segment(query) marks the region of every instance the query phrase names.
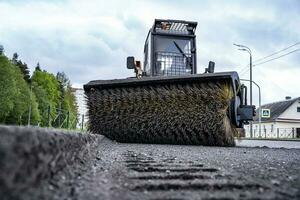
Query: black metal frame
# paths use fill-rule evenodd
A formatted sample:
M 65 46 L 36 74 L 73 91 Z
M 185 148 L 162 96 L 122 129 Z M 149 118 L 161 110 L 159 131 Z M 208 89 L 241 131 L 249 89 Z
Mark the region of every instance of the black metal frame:
M 84 90 L 87 91 L 97 88 L 101 89 L 108 88 L 116 88 L 126 86 L 130 86 L 153 85 L 165 83 L 184 83 L 196 81 L 203 81 L 210 80 L 208 81 L 217 80 L 231 80 L 231 84 L 233 88 L 233 91 L 237 92 L 238 90 L 239 84 L 239 78 L 237 72 L 219 72 L 217 73 L 208 73 L 191 75 L 169 76 L 157 77 L 159 76 L 148 77 L 144 77 L 141 79 L 131 78 L 123 79 L 103 80 L 99 80 L 91 81 L 88 83 L 84 85 Z
M 147 57 L 150 59 L 150 74 L 146 74 L 146 76 L 155 76 L 160 74 L 156 74 L 156 68 L 155 64 L 156 60 L 155 53 L 155 39 L 158 37 L 174 38 L 174 40 L 179 39 L 183 39 L 190 40 L 191 42 L 192 63 L 192 67 L 191 74 L 197 74 L 197 63 L 196 38 L 195 31 L 197 26 L 197 22 L 186 21 L 180 20 L 169 20 L 155 19 L 154 25 L 153 26 L 148 33 L 144 46 L 144 53 L 149 50 L 147 49 L 146 48 L 146 44 L 151 45 L 150 50 L 151 48 L 151 52 L 146 52 L 151 55 Z M 184 27 L 191 27 L 191 31 L 187 32 L 188 31 L 183 31 L 182 33 L 179 31 L 170 31 L 168 30 L 164 32 L 165 31 L 157 31 L 157 26 L 161 23 L 171 23 L 184 24 L 180 27 L 186 26 Z M 146 63 L 144 60 L 144 72 Z M 151 40 L 151 44 L 149 44 L 149 37 Z
M 178 35 L 176 34 L 183 35 L 190 35 L 194 36 L 195 35 L 195 31 L 197 26 L 197 22 L 188 21 L 180 20 L 162 19 L 155 19 L 154 24 L 151 30 L 152 30 L 153 33 L 159 33 L 166 34 L 171 35 L 169 34 Z M 161 32 L 160 26 L 163 23 L 171 24 L 171 28 L 174 24 L 174 28 L 172 29 L 173 28 L 168 29 L 168 33 L 164 33 L 165 31 L 165 30 Z M 190 30 L 187 30 L 189 26 Z M 187 29 L 184 29 L 185 28 Z M 185 33 L 187 34 L 184 34 Z

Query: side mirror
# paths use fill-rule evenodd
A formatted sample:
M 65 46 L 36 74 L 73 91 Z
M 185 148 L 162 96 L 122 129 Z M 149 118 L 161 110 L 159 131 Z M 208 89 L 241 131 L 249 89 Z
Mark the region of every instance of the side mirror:
M 130 69 L 135 69 L 135 60 L 133 56 L 129 56 L 128 58 L 127 56 L 127 68 Z
M 209 63 L 208 68 L 205 69 L 205 73 L 214 73 L 215 65 L 215 63 L 211 61 L 209 61 Z

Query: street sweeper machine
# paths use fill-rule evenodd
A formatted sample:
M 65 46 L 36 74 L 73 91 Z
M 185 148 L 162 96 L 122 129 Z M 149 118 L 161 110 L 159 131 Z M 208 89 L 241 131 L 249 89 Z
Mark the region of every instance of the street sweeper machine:
M 205 145 L 216 146 L 234 146 L 234 133 L 254 118 L 255 107 L 247 104 L 247 88 L 240 83 L 239 77 L 236 72 L 214 72 L 215 62 L 209 62 L 208 67 L 201 73 L 197 73 L 196 39 L 195 32 L 197 23 L 179 20 L 162 20 L 156 19 L 147 36 L 144 47 L 144 60 L 142 64 L 133 57 L 127 57 L 127 68 L 134 70 L 135 77 L 123 79 L 105 80 L 99 80 L 91 81 L 83 86 L 87 97 L 88 113 L 89 120 L 88 127 L 92 133 L 101 134 L 113 140 L 121 142 L 144 143 L 179 144 Z

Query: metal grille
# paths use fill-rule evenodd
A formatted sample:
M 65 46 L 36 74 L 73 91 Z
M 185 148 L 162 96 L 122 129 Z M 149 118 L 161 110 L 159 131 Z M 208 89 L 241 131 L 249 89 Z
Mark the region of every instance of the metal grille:
M 155 32 L 164 33 L 181 34 L 194 35 L 197 24 L 198 23 L 192 22 L 179 21 L 169 20 L 156 20 L 154 27 Z
M 160 75 L 170 76 L 175 75 L 191 74 L 192 72 L 192 55 L 190 54 L 185 54 L 186 56 L 182 54 L 178 53 L 166 52 L 156 52 L 156 66 L 157 74 Z
M 161 32 L 176 33 L 185 34 L 189 34 L 189 32 L 187 28 L 187 24 L 181 23 L 166 23 L 158 27 L 156 27 L 156 32 Z

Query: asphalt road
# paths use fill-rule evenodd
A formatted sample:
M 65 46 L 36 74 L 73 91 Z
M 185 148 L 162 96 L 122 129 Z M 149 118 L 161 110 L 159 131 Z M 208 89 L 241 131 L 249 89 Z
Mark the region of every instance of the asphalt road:
M 137 144 L 121 144 L 103 138 L 96 149 L 96 156 L 92 159 L 69 167 L 55 175 L 53 179 L 43 182 L 37 187 L 31 189 L 31 193 L 24 195 L 24 199 L 82 199 L 86 200 L 99 199 L 147 199 L 156 200 L 203 199 L 300 199 L 300 149 L 283 149 L 232 147 L 233 148 L 216 147 Z

